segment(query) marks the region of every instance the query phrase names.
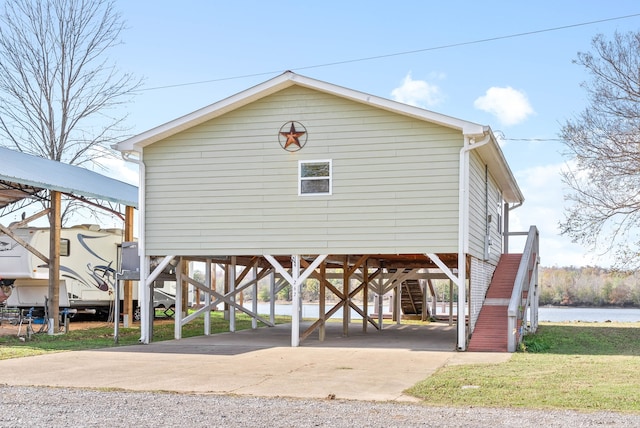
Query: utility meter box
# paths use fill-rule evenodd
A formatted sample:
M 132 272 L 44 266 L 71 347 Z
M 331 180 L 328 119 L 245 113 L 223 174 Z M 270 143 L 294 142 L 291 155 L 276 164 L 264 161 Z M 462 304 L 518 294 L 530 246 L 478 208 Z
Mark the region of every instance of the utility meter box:
M 122 242 L 122 249 L 121 271 L 120 278 L 123 279 L 130 279 L 132 280 L 139 279 L 140 275 L 140 257 L 138 253 L 138 242 Z

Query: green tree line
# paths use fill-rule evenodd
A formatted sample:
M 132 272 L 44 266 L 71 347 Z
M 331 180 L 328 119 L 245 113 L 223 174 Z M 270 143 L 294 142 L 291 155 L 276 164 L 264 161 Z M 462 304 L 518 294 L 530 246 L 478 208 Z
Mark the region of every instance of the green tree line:
M 541 267 L 539 271 L 540 299 L 540 305 L 592 306 L 640 307 L 640 272 L 624 272 L 595 267 Z

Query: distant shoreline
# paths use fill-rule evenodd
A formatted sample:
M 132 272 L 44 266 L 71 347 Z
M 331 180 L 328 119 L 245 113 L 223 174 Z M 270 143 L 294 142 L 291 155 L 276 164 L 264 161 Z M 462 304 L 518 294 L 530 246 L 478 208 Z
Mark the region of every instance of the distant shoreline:
M 611 305 L 607 306 L 585 305 L 556 305 L 550 304 L 542 305 L 542 304 L 538 307 L 543 308 L 548 308 L 569 309 L 573 308 L 578 309 L 604 309 L 608 310 L 619 309 L 640 309 L 640 306 L 632 305 L 634 306 L 623 306 Z

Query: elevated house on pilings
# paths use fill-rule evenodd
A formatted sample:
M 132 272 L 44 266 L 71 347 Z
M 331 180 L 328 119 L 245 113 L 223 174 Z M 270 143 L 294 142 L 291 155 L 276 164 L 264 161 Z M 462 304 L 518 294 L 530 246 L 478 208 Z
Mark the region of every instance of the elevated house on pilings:
M 184 287 L 178 287 L 175 336 L 181 338 L 181 326 L 222 302 L 230 306 L 230 330 L 235 330 L 235 311 L 242 311 L 268 326 L 272 321 L 238 304 L 238 294 L 261 278 L 274 274 L 278 284 L 290 284 L 293 293 L 292 346 L 296 346 L 317 328 L 322 340 L 325 319 L 341 308 L 351 308 L 362 315 L 364 327 L 381 328 L 381 311 L 367 307 L 368 293 L 382 294 L 416 279 L 424 285 L 431 278 L 449 278 L 458 290 L 457 321 L 457 349 L 466 350 L 485 307 L 500 308 L 504 341 L 517 342 L 522 327 L 536 326 L 537 232 L 532 228 L 528 256 L 517 256 L 518 277 L 513 299 L 491 294 L 487 291 L 509 240 L 508 210 L 522 205 L 524 198 L 490 128 L 288 72 L 254 87 L 117 144 L 113 147 L 140 165 L 141 271 L 144 294 L 142 342 L 149 343 L 152 329 L 149 283 L 170 263 L 175 264 L 178 283 L 189 285 L 212 297 L 194 315 L 184 316 L 181 297 Z M 321 297 L 332 292 L 339 302 L 328 309 L 321 298 L 319 318 L 305 332 L 300 332 L 299 312 L 301 283 L 312 277 L 319 280 Z M 223 293 L 212 289 L 211 264 L 226 265 L 228 285 Z M 184 266 L 194 260 L 207 263 L 205 282 L 196 281 Z M 328 269 L 339 269 L 343 277 L 341 288 L 326 279 Z M 355 305 L 351 299 L 362 291 L 365 308 Z M 512 299 L 520 313 L 513 318 Z M 349 326 L 347 314 L 344 323 L 345 334 Z

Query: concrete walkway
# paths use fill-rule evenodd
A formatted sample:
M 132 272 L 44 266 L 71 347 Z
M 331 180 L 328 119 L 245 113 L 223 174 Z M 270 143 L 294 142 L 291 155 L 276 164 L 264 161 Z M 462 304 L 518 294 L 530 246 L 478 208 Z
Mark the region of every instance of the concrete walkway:
M 403 391 L 431 375 L 440 367 L 454 364 L 497 363 L 507 361 L 512 354 L 455 352 L 455 328 L 439 322 L 424 326 L 392 325 L 379 332 L 372 328 L 365 335 L 360 328 L 351 328 L 348 338 L 342 336 L 342 324 L 329 324 L 324 342 L 319 342 L 317 333 L 311 335 L 297 348 L 290 347 L 290 325 L 197 337 L 178 340 L 100 350 L 66 352 L 0 361 L 0 384 L 135 390 L 140 391 L 170 391 L 184 393 L 207 393 L 310 398 L 326 398 L 393 401 L 412 401 Z

